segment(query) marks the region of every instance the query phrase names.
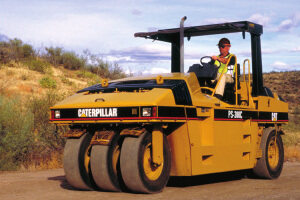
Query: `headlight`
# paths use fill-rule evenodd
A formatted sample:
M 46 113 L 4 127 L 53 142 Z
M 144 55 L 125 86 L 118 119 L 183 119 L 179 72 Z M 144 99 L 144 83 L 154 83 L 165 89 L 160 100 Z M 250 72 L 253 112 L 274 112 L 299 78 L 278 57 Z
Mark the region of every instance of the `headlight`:
M 146 108 L 142 108 L 142 116 L 145 117 L 151 117 L 151 107 L 144 107 Z
M 60 118 L 60 112 L 61 111 L 57 110 L 55 112 L 55 118 Z

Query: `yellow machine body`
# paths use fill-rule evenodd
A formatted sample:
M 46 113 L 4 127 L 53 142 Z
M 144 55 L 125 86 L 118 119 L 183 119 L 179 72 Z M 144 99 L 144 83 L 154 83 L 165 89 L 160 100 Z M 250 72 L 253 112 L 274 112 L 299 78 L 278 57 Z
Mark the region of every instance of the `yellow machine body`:
M 162 142 L 164 133 L 167 137 L 171 151 L 171 176 L 188 176 L 245 169 L 249 169 L 254 167 L 258 158 L 262 156 L 260 145 L 263 128 L 267 126 L 275 126 L 276 130 L 280 130 L 280 126 L 287 121 L 288 104 L 280 100 L 276 94 L 272 97 L 262 96 L 252 98 L 250 94 L 251 90 L 250 85 L 246 82 L 241 81 L 241 86 L 237 93 L 242 94 L 240 98 L 245 99 L 246 104 L 229 104 L 203 92 L 194 73 L 173 73 L 158 76 L 136 77 L 112 81 L 108 85 L 119 82 L 124 83 L 128 82 L 152 80 L 159 85 L 172 80 L 181 81 L 186 84 L 186 89 L 190 96 L 191 105 L 178 105 L 171 88 L 162 88 L 142 89 L 130 91 L 123 91 L 116 89 L 110 92 L 92 92 L 84 91 L 69 97 L 51 108 L 51 123 L 64 125 L 90 126 L 99 127 L 109 125 L 113 126 L 134 127 L 133 129 L 121 131 L 121 135 L 131 135 L 137 137 L 144 133 L 143 127 L 152 127 L 153 157 L 154 163 L 161 164 L 163 155 Z M 72 133 L 68 132 L 67 137 L 72 137 Z M 107 141 L 100 138 L 99 143 Z M 143 116 L 150 109 L 150 114 Z M 79 134 L 75 130 L 74 137 Z M 107 139 L 111 138 L 108 133 Z

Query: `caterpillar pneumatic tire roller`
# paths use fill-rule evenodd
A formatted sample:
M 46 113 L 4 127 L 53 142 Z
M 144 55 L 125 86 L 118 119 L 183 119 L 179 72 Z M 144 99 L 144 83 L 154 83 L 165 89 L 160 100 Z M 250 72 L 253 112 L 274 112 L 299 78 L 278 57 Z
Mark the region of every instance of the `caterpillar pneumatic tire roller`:
M 248 169 L 252 169 L 254 174 L 261 178 L 272 179 L 279 177 L 282 170 L 284 158 L 284 151 L 281 136 L 283 132 L 280 126 L 288 122 L 288 105 L 280 96 L 263 86 L 260 36 L 263 31 L 262 26 L 251 22 L 246 21 L 190 27 L 183 27 L 185 17 L 181 20 L 180 28 L 138 33 L 134 36 L 167 42 L 171 44 L 171 73 L 140 77 L 133 77 L 111 81 L 104 80 L 100 83 L 81 90 L 51 108 L 50 122 L 58 125 L 67 125 L 71 130 L 64 135 L 67 139 L 64 151 L 64 167 L 66 178 L 70 185 L 80 190 L 100 189 L 106 191 L 129 191 L 137 193 L 154 193 L 162 191 L 166 185 L 170 176 L 189 176 Z M 240 31 L 243 37 L 249 33 L 251 37 L 252 75 L 245 73 L 247 67 L 250 73 L 250 59 L 245 60 L 243 64 L 243 74 L 239 64 L 235 64 L 234 83 L 226 85 L 224 95 L 222 99 L 215 97 L 215 90 L 220 83 L 210 84 L 216 73 L 212 72 L 211 62 L 204 59 L 190 67 L 189 73 L 184 73 L 183 42 L 185 37 L 189 38 L 214 34 L 235 33 Z

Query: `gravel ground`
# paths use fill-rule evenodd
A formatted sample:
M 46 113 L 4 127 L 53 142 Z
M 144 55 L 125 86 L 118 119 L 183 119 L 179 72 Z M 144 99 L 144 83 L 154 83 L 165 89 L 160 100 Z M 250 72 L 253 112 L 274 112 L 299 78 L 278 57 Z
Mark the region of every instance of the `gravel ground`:
M 0 200 L 14 200 L 23 199 L 21 200 L 50 199 L 56 200 L 65 199 L 79 200 L 98 199 L 115 199 L 119 200 L 150 199 L 156 200 L 161 199 L 170 199 L 174 200 L 181 199 L 228 199 L 232 200 L 237 199 L 296 199 L 300 199 L 300 162 L 286 162 L 281 176 L 275 180 L 265 180 L 250 178 L 245 178 L 244 174 L 239 172 L 231 173 L 226 173 L 211 175 L 199 176 L 184 178 L 171 178 L 166 188 L 161 193 L 155 194 L 144 194 L 120 193 L 93 191 L 78 191 L 73 189 L 66 181 L 63 169 L 28 172 L 0 172 Z

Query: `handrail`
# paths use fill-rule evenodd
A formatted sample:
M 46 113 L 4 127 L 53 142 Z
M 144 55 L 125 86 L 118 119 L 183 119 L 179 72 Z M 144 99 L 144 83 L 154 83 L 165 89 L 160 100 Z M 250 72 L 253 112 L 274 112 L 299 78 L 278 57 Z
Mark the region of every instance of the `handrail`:
M 249 59 L 245 59 L 243 63 L 244 78 L 245 83 L 246 81 L 245 76 L 246 78 L 245 73 L 245 65 L 247 61 L 248 63 L 248 103 L 250 106 L 250 90 L 251 84 L 250 77 L 251 79 L 250 72 L 250 61 Z
M 238 74 L 237 63 L 237 59 L 235 55 L 235 60 L 236 60 L 234 68 L 235 70 L 235 103 L 237 106 L 238 102 L 238 90 L 237 92 L 238 88 L 237 85 L 238 87 L 238 76 L 237 72 Z

